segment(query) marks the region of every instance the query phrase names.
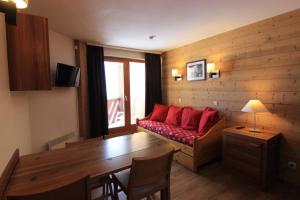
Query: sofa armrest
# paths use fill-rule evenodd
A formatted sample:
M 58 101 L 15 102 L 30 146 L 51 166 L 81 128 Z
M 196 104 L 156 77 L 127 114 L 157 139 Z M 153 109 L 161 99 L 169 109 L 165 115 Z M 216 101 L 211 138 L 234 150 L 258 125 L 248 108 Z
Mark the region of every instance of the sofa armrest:
M 199 140 L 206 140 L 206 138 L 211 138 L 213 134 L 213 136 L 220 134 L 218 135 L 222 135 L 222 132 L 225 127 L 225 119 L 222 119 L 220 120 L 212 127 L 210 129 L 205 135 L 199 138 L 196 139 Z
M 146 120 L 150 119 L 152 113 L 149 114 L 145 117 L 141 119 L 138 119 L 137 117 L 136 121 L 136 125 L 138 125 L 138 122 L 142 120 Z
M 200 151 L 210 151 L 210 149 L 217 149 L 220 144 L 221 146 L 222 136 L 222 132 L 225 127 L 225 119 L 221 119 L 202 137 L 198 138 L 195 138 L 194 143 L 194 156 L 198 156 Z

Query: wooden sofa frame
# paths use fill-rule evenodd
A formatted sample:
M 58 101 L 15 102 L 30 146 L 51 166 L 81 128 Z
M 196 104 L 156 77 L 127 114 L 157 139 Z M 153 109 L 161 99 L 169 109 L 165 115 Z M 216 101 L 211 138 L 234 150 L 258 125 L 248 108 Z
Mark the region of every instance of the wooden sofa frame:
M 225 120 L 223 119 L 219 120 L 204 136 L 194 139 L 192 147 L 164 137 L 159 134 L 146 129 L 142 127 L 138 126 L 139 119 L 137 119 L 137 128 L 138 132 L 146 132 L 162 139 L 170 143 L 180 150 L 180 151 L 174 154 L 174 160 L 175 160 L 182 165 L 195 172 L 197 171 L 199 166 L 203 165 L 217 158 L 221 157 L 222 137 L 222 131 L 225 127 Z M 147 116 L 147 117 L 141 120 L 149 119 L 151 117 Z

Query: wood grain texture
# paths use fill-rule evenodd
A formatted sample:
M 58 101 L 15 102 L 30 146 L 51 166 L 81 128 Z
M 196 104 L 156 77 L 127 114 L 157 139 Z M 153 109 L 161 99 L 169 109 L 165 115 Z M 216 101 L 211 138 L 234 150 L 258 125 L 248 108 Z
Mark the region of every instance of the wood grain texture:
M 80 68 L 80 84 L 78 88 L 78 101 L 79 123 L 79 132 L 81 137 L 85 138 L 89 138 L 90 136 L 90 122 L 89 107 L 89 103 L 88 82 L 87 64 L 86 49 L 86 43 L 78 40 L 77 39 L 74 43 L 74 44 L 76 48 L 75 52 L 76 62 L 76 66 Z
M 19 149 L 17 149 L 13 154 L 7 165 L 4 170 L 1 176 L 0 181 L 0 200 L 5 200 L 6 198 L 6 190 L 9 183 L 11 177 L 14 171 L 16 166 L 19 161 Z
M 235 173 L 244 175 L 255 182 L 259 185 L 264 189 L 268 189 L 277 178 L 278 177 L 279 157 L 279 151 L 280 147 L 279 145 L 280 139 L 281 134 L 279 133 L 268 131 L 263 131 L 259 133 L 255 133 L 251 132 L 246 129 L 237 129 L 233 127 L 225 129 L 223 133 L 223 164 L 226 169 Z
M 293 170 L 289 169 L 287 163 L 290 160 L 300 163 L 300 126 L 299 120 L 300 112 L 300 9 L 252 24 L 209 38 L 163 53 L 163 100 L 165 104 L 184 106 L 190 105 L 197 108 L 202 108 L 208 106 L 214 107 L 213 101 L 218 100 L 220 105 L 215 108 L 221 111 L 227 121 L 227 126 L 240 125 L 252 125 L 252 115 L 240 111 L 249 99 L 259 99 L 266 105 L 270 112 L 257 115 L 257 124 L 262 128 L 274 130 L 283 133 L 283 139 L 281 143 L 281 162 L 280 169 L 281 177 L 292 182 L 300 184 L 300 168 Z M 205 81 L 186 81 L 186 62 L 207 58 L 208 63 L 212 62 L 216 64 L 216 68 L 221 70 L 221 79 L 209 79 Z M 171 68 L 177 68 L 181 69 L 184 76 L 184 81 L 174 81 L 171 75 Z
M 250 183 L 244 179 L 226 172 L 220 163 L 216 162 L 201 168 L 197 174 L 174 162 L 171 171 L 171 199 L 174 200 L 267 200 L 280 200 L 284 199 L 289 200 L 298 200 L 300 193 L 299 188 L 290 184 L 283 182 L 276 182 L 274 186 L 265 192 L 260 189 L 254 184 Z M 119 194 L 120 200 L 126 200 L 126 195 L 122 193 Z M 157 192 L 153 199 L 156 200 L 160 200 L 160 196 Z
M 97 182 L 99 178 L 108 176 L 108 175 L 131 167 L 131 162 L 133 157 L 141 157 L 154 155 L 173 147 L 170 144 L 158 138 L 142 132 L 129 135 L 112 138 L 104 140 L 95 140 L 64 149 L 62 149 L 23 156 L 20 159 L 14 171 L 7 189 L 7 196 L 16 196 L 29 194 L 40 193 L 58 188 L 68 184 L 79 174 L 87 176 L 90 176 L 90 184 Z
M 80 174 L 76 174 L 78 175 L 74 176 L 72 182 L 54 189 L 50 191 L 46 191 L 42 193 L 26 194 L 27 195 L 7 196 L 7 200 L 59 200 L 64 200 L 68 199 L 77 200 L 90 200 L 90 192 L 88 187 L 88 183 L 89 177 L 81 176 Z
M 50 68 L 48 24 L 47 18 L 20 13 L 17 13 L 17 26 L 7 25 L 6 29 L 7 37 L 8 59 L 10 82 L 10 89 L 13 91 L 40 90 L 50 90 L 51 88 Z

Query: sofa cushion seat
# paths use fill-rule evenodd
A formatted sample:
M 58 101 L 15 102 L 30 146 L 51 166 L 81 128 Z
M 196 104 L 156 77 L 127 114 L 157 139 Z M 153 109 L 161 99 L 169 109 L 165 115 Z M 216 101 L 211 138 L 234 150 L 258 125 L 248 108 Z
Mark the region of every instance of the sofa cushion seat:
M 175 126 L 167 124 L 160 122 L 148 120 L 141 120 L 138 125 L 146 129 L 159 134 L 169 139 L 185 144 L 191 146 L 193 146 L 193 140 L 198 137 L 200 137 L 198 132 L 196 131 L 190 130 L 186 130 L 180 127 Z

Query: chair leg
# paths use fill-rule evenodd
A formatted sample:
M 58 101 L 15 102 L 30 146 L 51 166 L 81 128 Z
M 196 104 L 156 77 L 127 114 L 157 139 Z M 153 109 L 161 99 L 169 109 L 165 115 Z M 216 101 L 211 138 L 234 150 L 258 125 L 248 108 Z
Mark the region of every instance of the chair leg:
M 114 182 L 113 183 L 114 188 L 113 191 L 113 198 L 115 199 L 119 199 L 118 196 L 118 184 Z
M 166 188 L 160 191 L 160 199 L 165 200 L 170 200 L 170 188 L 168 188 L 170 187 Z
M 166 200 L 170 200 L 171 198 L 170 190 L 170 186 L 169 185 L 166 189 Z
M 106 188 L 105 183 L 102 187 L 102 196 L 104 200 L 106 196 L 106 190 L 105 186 Z
M 105 190 L 104 199 L 105 199 L 109 198 L 107 196 L 108 191 L 107 188 L 108 188 L 106 183 L 104 184 Z
M 108 191 L 108 196 L 111 196 L 113 199 L 113 191 L 112 187 L 111 182 L 109 182 L 107 183 L 109 192 Z
M 164 189 L 160 191 L 160 200 L 165 200 L 166 198 L 165 199 L 166 194 L 165 196 L 165 190 Z

